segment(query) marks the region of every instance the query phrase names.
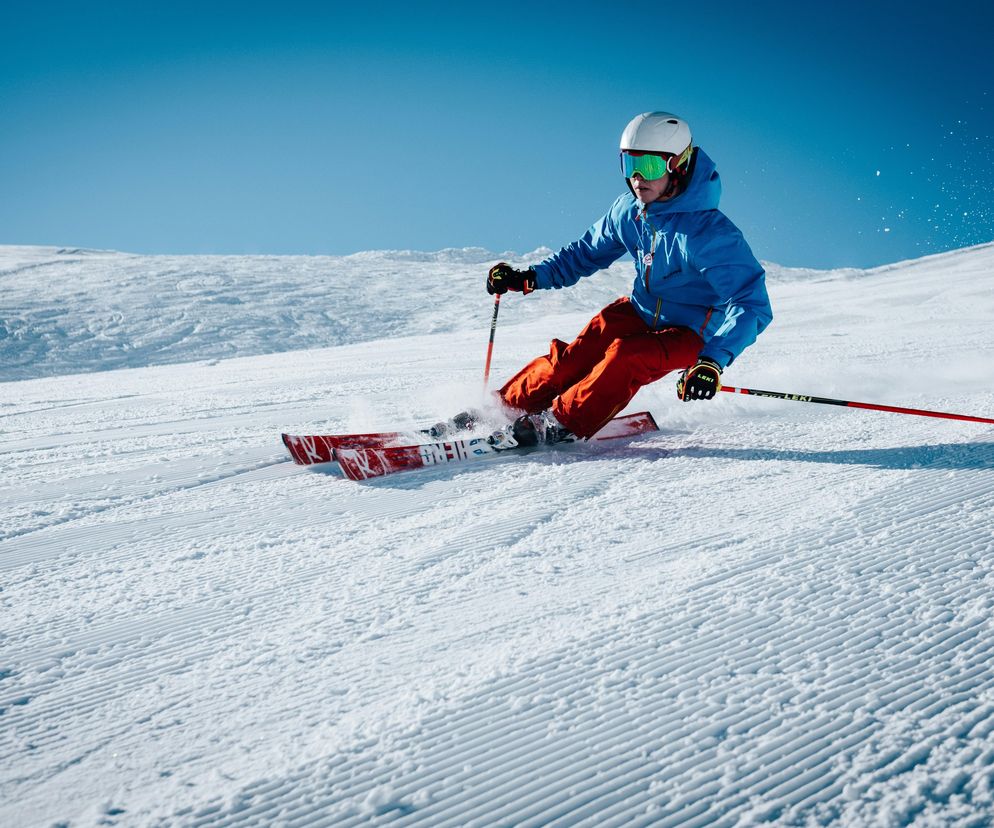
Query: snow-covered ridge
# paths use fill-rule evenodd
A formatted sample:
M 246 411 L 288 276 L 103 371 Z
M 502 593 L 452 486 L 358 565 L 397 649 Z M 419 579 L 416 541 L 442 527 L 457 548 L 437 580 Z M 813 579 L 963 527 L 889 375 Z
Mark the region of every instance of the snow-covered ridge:
M 916 259 L 900 261 L 866 269 L 852 268 L 842 268 L 823 270 L 795 267 L 786 267 L 772 262 L 763 262 L 767 275 L 768 281 L 787 282 L 835 279 L 854 279 L 906 270 L 911 267 L 930 269 L 934 268 L 943 269 L 959 268 L 962 262 L 969 267 L 973 264 L 982 263 L 989 265 L 994 263 L 994 242 L 925 256 Z
M 308 349 L 431 332 L 469 331 L 488 326 L 492 306 L 481 285 L 488 266 L 502 259 L 521 265 L 539 261 L 552 253 L 545 247 L 523 255 L 469 248 L 434 251 L 367 251 L 345 256 L 203 256 L 137 255 L 109 251 L 0 245 L 0 381 Z M 625 259 L 569 291 L 560 291 L 519 309 L 519 320 L 588 309 L 627 292 L 631 278 L 631 265 Z M 767 265 L 771 281 L 852 278 L 863 271 L 812 271 Z
M 447 248 L 437 251 L 395 250 L 380 250 L 362 251 L 344 256 L 345 260 L 364 262 L 373 261 L 417 262 L 453 264 L 489 265 L 497 261 L 520 262 L 534 262 L 546 257 L 552 253 L 551 249 L 543 247 L 522 255 L 513 251 L 498 253 L 479 247 Z
M 204 256 L 138 255 L 108 251 L 0 245 L 0 381 L 283 352 L 419 334 L 478 330 L 488 325 L 492 306 L 481 286 L 488 266 L 502 259 L 524 266 L 552 253 L 545 247 L 523 255 L 472 248 L 433 251 L 367 251 L 345 256 Z M 606 271 L 567 291 L 557 291 L 518 309 L 520 321 L 593 308 L 629 291 L 631 264 L 623 259 Z M 870 270 L 845 269 L 822 271 L 765 264 L 771 284 L 870 277 L 910 267 L 932 267 L 955 262 L 990 264 L 994 257 L 991 244 Z
M 488 266 L 502 258 L 521 262 L 513 253 L 494 253 L 478 248 L 432 252 L 372 251 L 346 256 L 143 256 L 107 251 L 9 246 L 0 248 L 0 381 L 289 351 L 430 332 L 452 331 L 486 323 L 488 299 L 480 287 Z M 549 252 L 540 250 L 531 255 L 540 258 Z

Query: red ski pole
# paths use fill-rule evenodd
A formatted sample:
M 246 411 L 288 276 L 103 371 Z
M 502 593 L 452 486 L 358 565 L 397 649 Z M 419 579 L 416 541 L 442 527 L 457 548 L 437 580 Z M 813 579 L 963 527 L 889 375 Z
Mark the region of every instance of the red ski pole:
M 486 391 L 489 379 L 490 369 L 496 329 L 500 300 L 500 294 L 495 294 L 494 307 L 491 327 L 484 372 L 484 391 Z
M 994 419 L 974 416 L 875 404 L 854 401 L 825 398 L 813 396 L 729 386 L 722 386 L 720 390 L 728 392 L 795 401 L 833 405 L 903 414 L 994 424 Z

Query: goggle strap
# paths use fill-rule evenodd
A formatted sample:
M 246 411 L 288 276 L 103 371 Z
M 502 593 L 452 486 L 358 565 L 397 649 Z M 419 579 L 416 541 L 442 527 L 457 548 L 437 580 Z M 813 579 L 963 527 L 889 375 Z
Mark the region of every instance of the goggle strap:
M 692 152 L 692 145 L 690 145 L 678 156 L 670 156 L 667 160 L 667 170 L 669 173 L 673 173 L 677 171 L 677 169 L 689 163 Z

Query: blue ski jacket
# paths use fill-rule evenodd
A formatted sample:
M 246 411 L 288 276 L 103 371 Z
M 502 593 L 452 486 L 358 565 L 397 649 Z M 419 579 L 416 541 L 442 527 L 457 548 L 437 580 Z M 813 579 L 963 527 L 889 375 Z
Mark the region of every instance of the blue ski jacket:
M 653 331 L 675 326 L 693 329 L 706 343 L 700 354 L 725 367 L 750 345 L 772 320 L 772 311 L 765 285 L 765 272 L 737 227 L 717 209 L 721 191 L 720 179 L 714 163 L 699 147 L 694 152 L 688 187 L 679 195 L 667 201 L 643 205 L 630 193 L 620 196 L 606 213 L 578 240 L 534 267 L 537 289 L 564 288 L 608 266 L 627 252 L 634 258 L 636 273 L 630 299 L 635 310 Z

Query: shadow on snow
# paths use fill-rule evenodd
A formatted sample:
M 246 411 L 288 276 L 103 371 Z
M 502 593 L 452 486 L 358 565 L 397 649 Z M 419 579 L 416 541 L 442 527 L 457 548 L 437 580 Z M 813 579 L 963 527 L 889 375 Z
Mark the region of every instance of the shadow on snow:
M 844 466 L 857 466 L 893 470 L 979 470 L 994 469 L 994 442 L 950 443 L 931 445 L 865 449 L 807 450 L 691 445 L 669 448 L 643 441 L 618 448 L 599 449 L 587 446 L 566 446 L 548 450 L 535 450 L 480 462 L 441 464 L 434 467 L 362 481 L 361 485 L 403 489 L 418 488 L 427 483 L 466 474 L 475 474 L 510 463 L 517 464 L 568 464 L 607 460 L 629 460 L 641 462 L 663 462 L 674 459 L 723 460 L 758 462 L 814 463 Z M 326 464 L 330 468 L 312 467 L 317 473 L 343 478 L 336 464 Z
M 652 460 L 679 457 L 758 461 L 821 463 L 835 465 L 854 465 L 893 470 L 953 470 L 994 469 L 994 442 L 952 443 L 932 445 L 866 449 L 819 450 L 788 450 L 761 448 L 735 448 L 716 446 L 688 446 L 675 449 L 668 449 L 649 446 L 637 452 L 638 457 Z

